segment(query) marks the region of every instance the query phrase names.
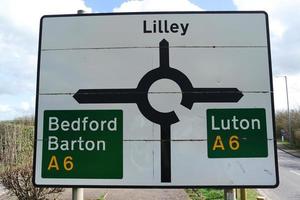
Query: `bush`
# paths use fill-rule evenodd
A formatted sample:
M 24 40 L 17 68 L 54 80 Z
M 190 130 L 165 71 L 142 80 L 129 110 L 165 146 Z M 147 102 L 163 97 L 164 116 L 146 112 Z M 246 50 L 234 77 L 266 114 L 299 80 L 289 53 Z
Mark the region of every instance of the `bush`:
M 0 122 L 0 160 L 1 164 L 5 166 L 15 165 L 19 165 L 32 159 L 33 146 L 34 136 L 34 127 L 30 125 L 20 124 L 9 122 Z
M 276 134 L 277 138 L 281 138 L 281 129 L 283 129 L 286 131 L 288 131 L 288 112 L 286 111 L 277 111 L 276 114 Z M 290 110 L 290 117 L 291 129 L 293 135 L 295 130 L 300 129 L 300 108 L 296 108 L 298 109 L 294 109 Z M 288 133 L 289 137 L 291 133 Z M 300 142 L 299 140 L 298 143 Z M 296 139 L 295 137 L 294 139 Z
M 28 164 L 28 165 L 17 167 L 11 167 L 1 174 L 0 175 L 2 185 L 7 188 L 9 192 L 9 195 L 14 196 L 21 200 L 37 200 L 54 199 L 58 199 L 60 195 L 63 190 L 62 188 L 51 188 L 39 187 L 35 187 L 32 182 L 32 176 L 33 172 L 32 165 Z

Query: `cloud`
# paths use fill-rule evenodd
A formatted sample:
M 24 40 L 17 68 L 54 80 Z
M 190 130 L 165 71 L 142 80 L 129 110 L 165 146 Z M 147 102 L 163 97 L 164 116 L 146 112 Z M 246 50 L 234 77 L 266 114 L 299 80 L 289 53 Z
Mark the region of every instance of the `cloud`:
M 11 22 L 15 27 L 24 30 L 30 31 L 35 34 L 37 33 L 38 29 L 39 20 L 41 16 L 48 14 L 72 14 L 78 12 L 76 11 L 82 9 L 90 13 L 92 9 L 86 6 L 83 0 L 25 0 L 27 1 L 21 0 L 1 0 L 0 16 Z
M 285 84 L 283 76 L 287 75 L 288 81 L 289 103 L 292 109 L 300 107 L 300 86 L 298 83 L 300 79 L 300 69 L 299 65 L 300 61 L 300 36 L 299 32 L 300 28 L 300 14 L 299 9 L 300 5 L 300 1 L 290 0 L 250 0 L 252 1 L 244 0 L 233 0 L 234 3 L 239 10 L 264 10 L 269 14 L 269 18 L 271 41 L 272 60 L 273 74 L 275 75 L 274 82 L 274 92 L 275 106 L 276 110 L 286 110 L 287 108 Z
M 114 12 L 129 12 L 148 11 L 198 11 L 202 10 L 200 7 L 194 4 L 187 0 L 130 0 L 123 3 L 118 7 L 113 9 Z
M 300 34 L 298 33 L 300 29 L 300 14 L 299 9 L 300 5 L 300 1 L 290 0 L 233 0 L 234 3 L 239 10 L 265 10 L 269 15 L 269 20 L 271 36 L 272 57 L 273 65 L 273 70 L 275 74 L 283 74 L 292 75 L 295 73 L 300 73 L 299 62 L 300 64 Z
M 4 112 L 8 112 L 12 110 L 9 105 L 0 105 L 0 113 Z
M 286 91 L 286 87 L 285 78 L 284 76 L 278 76 L 274 77 L 273 82 L 274 89 L 275 109 L 278 110 L 287 110 L 287 92 L 288 94 L 288 99 L 290 108 L 300 108 L 300 101 L 299 103 L 300 92 L 298 84 L 299 80 L 299 76 L 297 75 L 289 75 L 291 76 L 287 76 L 287 81 L 288 91 Z
M 14 98 L 12 99 L 8 96 L 3 94 L 2 99 L 5 102 L 10 102 L 6 104 L 2 103 L 0 103 L 0 121 L 3 120 L 10 120 L 19 117 L 26 116 L 30 116 L 34 114 L 35 108 L 35 96 L 19 95 L 14 96 Z
M 33 95 L 32 97 L 25 100 L 26 101 L 21 101 L 21 103 L 15 107 L 13 109 L 19 113 L 22 113 L 22 115 L 32 115 L 34 113 L 35 109 L 35 98 Z
M 28 102 L 21 102 L 21 108 L 24 112 L 28 112 L 30 109 L 30 103 Z
M 38 39 L 39 23 L 40 19 L 43 15 L 54 14 L 74 14 L 81 9 L 91 13 L 91 8 L 87 7 L 83 0 L 1 0 L 0 13 L 0 96 L 0 119 L 10 119 L 21 116 L 25 114 L 33 114 L 34 106 L 33 102 L 29 100 L 35 93 L 36 75 L 37 57 Z
M 0 19 L 1 28 L 0 29 L 0 89 L 0 95 L 5 94 L 13 94 L 21 92 L 28 92 L 34 90 L 35 86 L 35 78 L 37 54 L 37 41 L 34 37 L 29 35 L 27 31 L 19 31 L 13 28 L 10 22 Z M 35 62 L 32 61 L 35 60 Z

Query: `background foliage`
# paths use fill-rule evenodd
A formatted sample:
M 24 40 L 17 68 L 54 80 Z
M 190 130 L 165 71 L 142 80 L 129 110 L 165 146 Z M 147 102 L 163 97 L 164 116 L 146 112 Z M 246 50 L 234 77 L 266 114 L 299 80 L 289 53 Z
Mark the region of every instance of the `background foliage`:
M 287 133 L 288 131 L 288 112 L 286 111 L 278 111 L 277 110 L 275 119 L 276 123 L 276 134 L 277 138 L 280 138 L 281 136 L 281 129 L 284 129 Z M 294 135 L 295 131 L 300 130 L 300 108 L 298 108 L 290 111 L 291 126 L 291 130 Z M 300 142 L 300 138 L 293 138 L 295 139 L 297 144 L 299 144 Z M 290 133 L 288 133 L 287 137 L 289 137 L 290 135 Z M 289 138 L 285 138 L 287 139 Z
M 33 162 L 34 128 L 34 117 L 24 117 L 23 118 L 19 118 L 12 121 L 4 121 L 0 122 L 0 178 L 1 184 L 8 189 L 8 194 L 21 200 L 34 200 L 55 199 L 59 199 L 60 193 L 64 190 L 61 188 L 55 188 L 35 187 L 32 182 L 33 168 Z

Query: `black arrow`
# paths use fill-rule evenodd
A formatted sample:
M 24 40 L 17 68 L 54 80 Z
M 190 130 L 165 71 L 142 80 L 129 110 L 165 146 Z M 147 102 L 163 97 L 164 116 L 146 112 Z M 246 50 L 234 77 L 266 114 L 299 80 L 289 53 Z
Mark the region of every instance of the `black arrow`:
M 75 100 L 79 103 L 137 103 L 137 101 L 143 93 L 141 92 L 137 92 L 136 89 L 79 89 L 73 96 Z

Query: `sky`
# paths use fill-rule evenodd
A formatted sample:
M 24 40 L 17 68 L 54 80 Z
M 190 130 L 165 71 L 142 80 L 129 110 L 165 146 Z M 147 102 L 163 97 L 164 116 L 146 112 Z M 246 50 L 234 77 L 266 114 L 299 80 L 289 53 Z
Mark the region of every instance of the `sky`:
M 300 84 L 297 84 L 300 79 L 300 36 L 299 32 L 300 28 L 300 1 L 296 0 L 184 0 L 94 0 L 1 0 L 0 13 L 0 120 L 8 120 L 27 115 L 33 115 L 35 107 L 35 97 L 38 45 L 39 23 L 40 17 L 47 14 L 69 14 L 76 13 L 79 9 L 84 10 L 89 13 L 108 12 L 161 11 L 181 11 L 186 10 L 209 11 L 228 10 L 232 11 L 249 10 L 265 10 L 269 13 L 272 60 L 274 86 L 275 110 L 283 110 L 287 109 L 286 87 L 285 82 L 285 75 L 287 78 L 287 82 L 290 108 L 295 109 L 299 108 L 300 104 Z

